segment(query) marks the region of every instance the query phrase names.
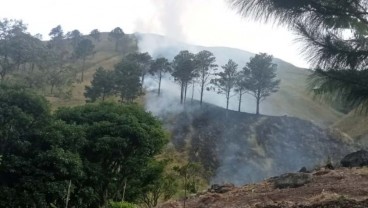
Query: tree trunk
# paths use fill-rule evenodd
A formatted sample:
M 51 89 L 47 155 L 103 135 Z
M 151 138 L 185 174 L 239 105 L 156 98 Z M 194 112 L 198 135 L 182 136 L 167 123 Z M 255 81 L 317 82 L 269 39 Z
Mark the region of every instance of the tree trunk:
M 205 84 L 203 79 L 205 78 L 202 78 L 201 88 L 200 101 L 200 105 L 202 105 L 203 99 L 204 88 L 204 84 Z
M 85 66 L 85 59 L 87 58 L 83 58 L 82 70 L 81 81 L 82 83 L 84 79 L 84 72 L 85 68 L 84 70 Z
M 259 108 L 260 102 L 260 98 L 257 98 L 256 103 L 256 115 L 259 115 Z
M 127 184 L 127 180 L 125 177 L 124 181 L 124 185 L 122 199 L 123 203 L 125 200 L 125 193 Z
M 50 89 L 51 96 L 53 94 L 54 84 L 51 84 L 51 91 Z
M 186 102 L 187 94 L 187 90 L 188 84 L 186 81 L 185 86 L 185 91 L 184 100 L 184 104 Z
M 119 51 L 118 50 L 118 45 L 119 41 L 120 40 L 116 39 L 115 46 L 115 52 Z
M 68 208 L 68 204 L 70 199 L 70 194 L 71 184 L 71 180 L 69 180 L 69 183 L 67 191 L 67 195 L 65 204 L 65 208 Z
M 257 91 L 256 104 L 256 115 L 259 115 L 259 109 L 260 101 L 261 97 L 260 90 Z
M 143 90 L 143 86 L 145 77 L 145 73 L 142 73 L 141 82 L 141 87 Z
M 191 103 L 193 103 L 194 99 L 194 91 L 195 85 L 194 87 L 194 83 L 193 81 L 192 88 L 192 92 Z
M 160 70 L 159 77 L 159 81 L 158 92 L 158 96 L 160 96 L 161 86 L 162 77 L 162 73 Z
M 181 83 L 181 91 L 180 100 L 180 104 L 183 104 L 184 92 L 184 83 Z
M 242 90 L 240 90 L 239 93 L 239 101 L 238 112 L 242 111 L 241 110 L 242 94 Z

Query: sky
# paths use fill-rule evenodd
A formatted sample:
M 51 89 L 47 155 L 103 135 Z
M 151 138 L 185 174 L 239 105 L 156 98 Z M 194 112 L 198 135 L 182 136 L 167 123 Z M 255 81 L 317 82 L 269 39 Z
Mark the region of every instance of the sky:
M 265 52 L 273 55 L 297 66 L 307 68 L 309 65 L 301 54 L 301 45 L 295 41 L 296 36 L 286 28 L 269 23 L 265 23 L 242 17 L 230 7 L 228 0 L 102 0 L 65 0 L 61 1 L 51 0 L 6 0 L 0 8 L 0 18 L 19 19 L 28 25 L 28 30 L 33 34 L 41 33 L 44 39 L 48 39 L 48 33 L 54 26 L 61 25 L 65 32 L 77 29 L 85 34 L 96 28 L 103 32 L 111 31 L 114 27 L 121 27 L 125 33 L 139 32 L 144 33 L 154 33 L 168 36 L 173 39 L 192 44 L 207 46 L 222 46 L 242 49 L 254 53 Z

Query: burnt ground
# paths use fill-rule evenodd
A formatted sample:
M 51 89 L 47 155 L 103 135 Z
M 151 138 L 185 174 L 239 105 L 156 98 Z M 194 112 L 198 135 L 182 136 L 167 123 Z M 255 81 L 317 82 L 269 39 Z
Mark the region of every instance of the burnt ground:
M 368 207 L 368 167 L 362 168 L 340 168 L 333 170 L 323 168 L 312 172 L 312 181 L 305 185 L 297 188 L 275 189 L 272 180 L 266 180 L 256 184 L 251 184 L 240 187 L 232 187 L 225 193 L 216 193 L 204 192 L 190 197 L 186 201 L 186 207 L 191 208 L 246 208 L 250 207 L 261 208 L 359 208 Z M 174 201 L 166 203 L 160 206 L 162 208 L 183 208 L 183 200 L 179 201 Z

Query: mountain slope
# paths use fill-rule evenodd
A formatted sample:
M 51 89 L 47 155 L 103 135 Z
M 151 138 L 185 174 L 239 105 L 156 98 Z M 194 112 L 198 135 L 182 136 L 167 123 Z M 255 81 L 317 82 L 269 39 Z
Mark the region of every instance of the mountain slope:
M 343 136 L 321 128 L 308 121 L 288 116 L 257 116 L 253 114 L 241 113 L 234 111 L 227 111 L 214 105 L 206 105 L 201 107 L 197 104 L 188 105 L 181 111 L 161 115 L 161 119 L 170 131 L 172 136 L 171 141 L 178 150 L 188 152 L 190 161 L 199 162 L 212 176 L 211 183 L 232 183 L 238 185 L 259 181 L 269 177 L 291 171 L 297 171 L 302 167 L 312 168 L 326 163 L 330 158 L 332 162 L 338 161 L 345 155 L 356 149 L 351 140 Z
M 274 63 L 278 64 L 278 77 L 281 81 L 280 90 L 265 100 L 261 105 L 261 114 L 280 116 L 285 115 L 293 116 L 312 121 L 322 126 L 327 126 L 332 124 L 341 118 L 342 114 L 336 111 L 326 104 L 315 101 L 310 93 L 306 89 L 307 82 L 306 80 L 311 71 L 296 67 L 286 62 L 276 58 Z M 209 50 L 215 55 L 219 66 L 224 65 L 230 58 L 239 64 L 239 68 L 244 67 L 246 62 L 248 62 L 250 57 L 255 56 L 252 53 L 233 48 L 219 47 L 207 47 L 190 45 L 166 38 L 162 36 L 151 34 L 137 34 L 138 44 L 141 51 L 147 51 L 155 57 L 163 56 L 171 60 L 181 50 L 188 50 L 194 53 L 204 50 Z M 215 104 L 224 107 L 225 101 L 224 97 L 218 95 L 214 92 L 205 92 L 204 100 L 209 103 Z M 179 95 L 178 88 L 171 80 L 164 80 L 163 87 L 163 91 L 166 91 L 167 96 L 175 96 Z M 255 99 L 247 94 L 244 98 L 242 111 L 251 113 L 255 113 Z M 232 97 L 230 105 L 230 109 L 237 109 L 238 101 L 237 97 Z M 194 91 L 194 98 L 198 100 L 199 93 L 196 88 Z M 148 87 L 153 90 L 157 85 L 153 82 Z M 188 91 L 191 93 L 191 89 Z

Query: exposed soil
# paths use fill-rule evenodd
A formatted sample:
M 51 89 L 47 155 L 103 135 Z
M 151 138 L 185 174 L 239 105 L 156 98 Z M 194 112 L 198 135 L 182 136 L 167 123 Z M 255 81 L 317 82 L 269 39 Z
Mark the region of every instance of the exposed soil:
M 312 177 L 312 181 L 306 185 L 296 188 L 276 189 L 271 179 L 255 184 L 251 184 L 240 187 L 232 187 L 225 193 L 215 193 L 205 192 L 189 197 L 186 201 L 186 207 L 191 208 L 246 208 L 250 207 L 261 208 L 359 208 L 368 207 L 368 167 L 361 168 L 341 168 L 333 170 L 325 169 L 317 170 L 311 173 Z M 180 208 L 184 207 L 184 200 L 169 202 L 160 206 L 162 208 Z

